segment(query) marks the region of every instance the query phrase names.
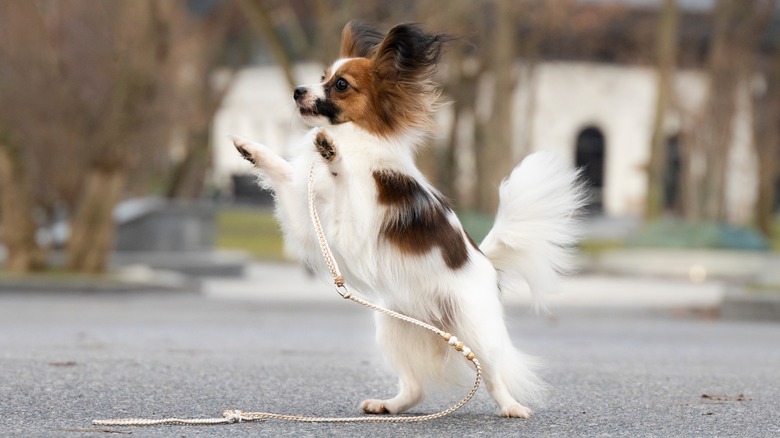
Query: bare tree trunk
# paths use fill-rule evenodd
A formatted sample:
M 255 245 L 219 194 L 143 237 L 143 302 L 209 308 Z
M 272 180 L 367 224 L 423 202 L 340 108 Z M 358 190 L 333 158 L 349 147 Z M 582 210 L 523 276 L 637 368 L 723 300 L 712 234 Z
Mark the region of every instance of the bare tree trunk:
M 457 194 L 457 186 L 459 162 L 458 152 L 460 148 L 467 145 L 461 145 L 461 128 L 463 123 L 473 122 L 473 117 L 467 117 L 473 115 L 478 77 L 477 72 L 470 70 L 464 57 L 460 50 L 455 50 L 450 63 L 451 81 L 447 84 L 446 93 L 453 102 L 449 105 L 452 109 L 452 121 L 447 143 L 443 151 L 439 167 L 439 174 L 440 186 L 444 194 L 453 199 L 458 206 L 464 204 Z
M 754 115 L 754 140 L 758 164 L 758 195 L 755 209 L 756 225 L 760 232 L 767 237 L 772 237 L 777 178 L 778 170 L 777 162 L 780 158 L 780 132 L 778 132 L 780 123 L 780 90 L 776 81 L 780 81 L 779 75 L 775 72 L 769 82 L 771 88 L 768 92 L 767 101 L 760 104 L 754 104 L 754 108 L 764 107 L 760 114 L 755 110 Z M 775 71 L 780 67 L 774 67 Z
M 62 87 L 46 87 L 56 81 L 56 75 L 51 74 L 51 68 L 56 65 L 54 52 L 47 43 L 42 18 L 35 2 L 0 2 L 0 64 L 3 70 L 0 74 L 0 97 L 2 104 L 0 111 L 0 239 L 6 250 L 5 269 L 13 273 L 25 273 L 45 268 L 45 253 L 36 241 L 37 227 L 34 210 L 42 203 L 35 191 L 34 169 L 29 165 L 39 151 L 40 139 L 58 127 L 57 121 L 38 122 L 41 114 L 49 115 L 53 113 L 41 109 L 57 108 Z
M 700 157 L 701 153 L 696 150 L 696 142 L 692 139 L 695 135 L 693 127 L 685 133 L 682 137 L 680 152 L 681 166 L 681 212 L 684 218 L 690 221 L 701 220 L 701 212 L 699 192 L 701 173 L 695 163 Z
M 664 192 L 664 178 L 666 169 L 667 153 L 666 149 L 667 145 L 664 124 L 667 111 L 670 105 L 671 91 L 671 84 L 674 73 L 677 43 L 677 7 L 676 0 L 664 0 L 664 6 L 658 28 L 657 51 L 658 60 L 657 73 L 657 97 L 653 123 L 653 128 L 648 169 L 648 182 L 645 217 L 648 220 L 658 219 L 663 213 L 665 205 Z
M 165 195 L 168 198 L 196 199 L 202 197 L 206 174 L 211 164 L 211 150 L 209 140 L 209 130 L 208 126 L 203 126 L 198 129 L 191 131 L 187 137 L 187 153 L 183 160 L 176 164 L 172 172 Z
M 758 165 L 758 194 L 755 209 L 756 226 L 762 234 L 769 238 L 773 236 L 773 226 L 777 179 L 778 175 L 778 160 L 780 160 L 780 51 L 776 47 L 772 56 L 762 60 L 758 46 L 760 31 L 756 31 L 754 35 L 753 44 L 756 55 L 756 61 L 753 66 L 758 65 L 757 71 L 764 70 L 764 76 L 766 88 L 762 94 L 755 93 L 752 101 L 753 113 L 753 139 Z M 761 16 L 766 18 L 760 21 L 755 28 L 764 30 L 769 24 L 777 2 L 773 0 L 766 3 L 766 8 Z M 763 60 L 764 69 L 760 66 Z
M 458 192 L 458 171 L 460 163 L 459 152 L 472 145 L 467 140 L 462 143 L 463 137 L 462 130 L 465 125 L 473 125 L 473 114 L 479 63 L 468 52 L 470 48 L 466 43 L 456 43 L 448 53 L 446 67 L 446 80 L 442 85 L 446 109 L 451 111 L 452 118 L 447 140 L 439 154 L 437 173 L 438 177 L 438 186 L 444 194 L 452 200 L 457 208 L 466 207 L 462 194 Z M 447 27 L 447 31 L 457 34 L 466 33 L 465 29 L 453 28 L 453 22 L 462 25 L 470 21 L 472 12 L 471 3 L 460 1 L 450 2 L 444 14 L 439 13 L 440 5 L 432 3 L 422 14 L 432 18 L 432 26 Z
M 275 29 L 275 25 L 269 12 L 260 0 L 240 0 L 240 4 L 248 17 L 249 21 L 253 26 L 264 38 L 277 63 L 282 70 L 290 87 L 294 88 L 299 84 L 295 77 L 293 69 L 293 61 L 282 41 Z
M 6 269 L 13 273 L 24 273 L 41 269 L 45 266 L 44 253 L 37 243 L 36 238 L 37 228 L 33 213 L 32 195 L 20 150 L 12 146 L 0 137 L 0 224 L 2 228 L 2 241 L 6 249 Z
M 726 219 L 725 196 L 727 165 L 732 140 L 734 116 L 736 111 L 737 91 L 742 72 L 741 65 L 746 47 L 746 37 L 750 30 L 750 16 L 754 10 L 755 0 L 733 1 L 718 1 L 715 12 L 715 20 L 708 64 L 709 85 L 699 122 L 685 137 L 688 149 L 685 153 L 688 179 L 686 191 L 689 197 L 686 201 L 686 217 L 697 220 L 722 221 Z
M 526 15 L 531 20 L 530 29 L 530 34 L 519 42 L 521 53 L 525 63 L 521 80 L 527 93 L 523 106 L 523 114 L 519 115 L 523 118 L 522 138 L 517 140 L 521 147 L 521 155 L 525 156 L 533 151 L 535 130 L 534 122 L 537 104 L 537 91 L 538 68 L 540 64 L 540 47 L 543 41 L 551 35 L 555 26 L 562 21 L 562 17 L 566 17 L 570 12 L 571 5 L 566 1 L 554 1 L 536 0 L 531 2 L 525 2 L 529 7 Z
M 723 203 L 725 187 L 725 170 L 732 134 L 732 126 L 736 102 L 737 76 L 728 50 L 727 29 L 730 12 L 729 2 L 722 2 L 717 11 L 709 69 L 710 81 L 705 119 L 702 128 L 697 135 L 703 143 L 701 149 L 706 151 L 706 162 L 707 168 L 701 189 L 703 194 L 702 217 L 708 220 L 719 220 L 724 216 Z
M 93 273 L 98 273 L 104 271 L 108 262 L 107 257 L 113 247 L 114 241 L 115 224 L 113 218 L 113 210 L 120 199 L 124 189 L 126 176 L 123 170 L 117 167 L 95 167 L 90 170 L 85 181 L 84 197 L 73 221 L 68 246 L 68 268 L 75 271 Z
M 477 129 L 483 142 L 476 145 L 477 183 L 477 208 L 482 212 L 491 214 L 495 213 L 498 205 L 498 187 L 502 179 L 507 176 L 515 164 L 512 147 L 512 102 L 517 81 L 513 68 L 515 57 L 513 4 L 512 0 L 497 0 L 496 27 L 492 44 L 493 54 L 491 73 L 493 78 L 491 111 L 487 120 Z
M 334 14 L 334 7 L 331 1 L 325 0 L 313 0 L 313 9 L 316 19 L 316 38 L 313 42 L 310 54 L 313 58 L 326 65 L 335 60 L 339 52 L 341 30 L 334 21 L 338 18 L 338 14 Z
M 520 142 L 523 156 L 533 153 L 535 129 L 534 122 L 536 113 L 537 101 L 537 74 L 539 63 L 538 56 L 527 57 L 523 79 L 524 85 L 527 90 L 527 95 L 524 104 L 523 125 L 522 138 Z
M 163 10 L 157 9 L 169 5 L 149 0 L 145 2 L 109 3 L 118 7 L 117 13 L 131 14 L 133 26 L 118 33 L 118 37 L 106 55 L 114 55 L 104 60 L 113 73 L 105 79 L 110 83 L 110 98 L 104 101 L 102 114 L 92 114 L 101 123 L 88 123 L 91 129 L 86 138 L 88 145 L 88 163 L 79 206 L 71 219 L 71 232 L 67 248 L 67 265 L 70 270 L 89 273 L 101 272 L 106 269 L 114 241 L 115 223 L 113 217 L 113 211 L 124 193 L 129 169 L 139 132 L 155 126 L 147 121 L 148 114 L 159 101 L 162 88 L 156 68 L 168 61 L 171 50 L 167 50 L 166 28 L 160 20 Z

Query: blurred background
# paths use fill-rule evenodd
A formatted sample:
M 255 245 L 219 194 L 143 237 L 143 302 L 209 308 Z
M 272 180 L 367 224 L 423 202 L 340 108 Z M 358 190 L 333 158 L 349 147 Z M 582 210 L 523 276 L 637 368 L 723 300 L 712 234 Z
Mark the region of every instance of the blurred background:
M 29 0 L 0 0 L 0 212 L 2 279 L 25 273 L 53 276 L 58 281 L 72 273 L 111 275 L 122 268 L 142 266 L 193 275 L 240 275 L 247 260 L 285 260 L 279 229 L 270 214 L 272 199 L 256 186 L 248 165 L 234 152 L 227 135 L 238 134 L 256 139 L 284 154 L 288 144 L 305 130 L 293 113 L 292 86 L 317 82 L 325 66 L 337 58 L 341 29 L 348 20 L 359 17 L 386 29 L 399 22 L 418 22 L 431 30 L 460 36 L 449 48 L 437 75 L 446 103 L 437 114 L 438 130 L 418 159 L 426 174 L 457 206 L 467 228 L 478 242 L 491 226 L 499 182 L 528 152 L 556 150 L 585 172 L 593 200 L 584 217 L 580 263 L 582 271 L 671 275 L 695 282 L 719 276 L 777 290 L 775 251 L 780 247 L 778 212 L 780 133 L 780 16 L 775 0 L 459 0 L 455 1 L 219 0 Z

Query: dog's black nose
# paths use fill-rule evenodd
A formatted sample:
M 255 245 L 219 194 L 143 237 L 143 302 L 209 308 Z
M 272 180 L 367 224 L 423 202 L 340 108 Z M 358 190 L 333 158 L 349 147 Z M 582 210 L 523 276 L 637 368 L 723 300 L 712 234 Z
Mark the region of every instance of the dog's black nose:
M 296 87 L 294 91 L 294 100 L 297 101 L 305 95 L 307 91 L 305 87 Z

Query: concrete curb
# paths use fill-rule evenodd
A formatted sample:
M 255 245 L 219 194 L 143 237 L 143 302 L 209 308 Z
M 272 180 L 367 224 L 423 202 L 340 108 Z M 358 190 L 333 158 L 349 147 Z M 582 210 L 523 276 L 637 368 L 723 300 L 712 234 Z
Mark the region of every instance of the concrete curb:
M 244 275 L 244 270 L 250 258 L 246 253 L 232 251 L 193 251 L 171 252 L 136 252 L 127 251 L 123 252 L 113 252 L 111 259 L 111 266 L 115 268 L 121 268 L 137 266 L 146 266 L 155 270 L 174 272 L 193 277 L 240 277 Z
M 580 265 L 584 270 L 608 274 L 627 275 L 641 275 L 662 277 L 686 278 L 694 281 L 703 281 L 707 279 L 718 279 L 743 281 L 755 278 L 763 273 L 775 262 L 772 253 L 749 251 L 713 250 L 657 249 L 623 249 L 619 250 L 608 250 L 580 260 Z
M 164 292 L 177 292 L 200 293 L 202 288 L 201 280 L 174 272 L 159 270 L 154 270 L 144 266 L 135 266 L 118 269 L 108 274 L 99 276 L 53 276 L 37 275 L 11 276 L 0 278 L 0 292 L 13 293 L 48 292 L 77 293 L 118 293 L 159 291 Z
M 735 320 L 766 321 L 780 322 L 780 295 L 772 293 L 748 292 L 743 289 L 734 289 L 727 292 L 721 307 L 721 315 L 724 319 Z

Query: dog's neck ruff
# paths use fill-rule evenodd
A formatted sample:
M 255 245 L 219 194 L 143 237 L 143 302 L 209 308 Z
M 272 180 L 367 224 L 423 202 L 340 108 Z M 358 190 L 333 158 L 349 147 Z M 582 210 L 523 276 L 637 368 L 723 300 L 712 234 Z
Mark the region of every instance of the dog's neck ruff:
M 438 335 L 474 365 L 476 373 L 474 385 L 465 397 L 449 408 L 433 414 L 410 416 L 372 416 L 350 417 L 320 417 L 260 412 L 250 412 L 239 410 L 225 410 L 222 418 L 198 418 L 194 419 L 174 418 L 154 419 L 134 418 L 95 420 L 91 423 L 96 426 L 143 426 L 166 425 L 209 425 L 264 421 L 270 419 L 314 423 L 388 423 L 419 422 L 441 418 L 461 408 L 473 397 L 481 384 L 482 374 L 481 365 L 473 352 L 455 336 L 427 323 L 371 303 L 353 295 L 346 287 L 345 282 L 325 236 L 316 207 L 316 195 L 313 184 L 316 167 L 313 161 L 309 171 L 307 192 L 310 218 L 319 242 L 325 262 L 340 296 L 378 312 L 408 322 Z

